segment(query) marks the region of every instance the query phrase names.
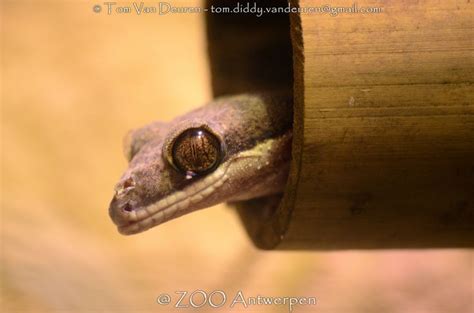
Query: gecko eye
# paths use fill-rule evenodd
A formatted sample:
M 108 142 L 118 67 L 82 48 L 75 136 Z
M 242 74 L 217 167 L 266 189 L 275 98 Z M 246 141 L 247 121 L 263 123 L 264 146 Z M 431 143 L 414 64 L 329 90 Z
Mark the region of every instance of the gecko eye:
M 193 176 L 205 173 L 210 171 L 218 165 L 222 158 L 222 154 L 221 143 L 219 138 L 204 128 L 190 128 L 181 133 L 175 140 L 172 147 L 172 161 L 176 168 L 184 173 L 184 174 Z

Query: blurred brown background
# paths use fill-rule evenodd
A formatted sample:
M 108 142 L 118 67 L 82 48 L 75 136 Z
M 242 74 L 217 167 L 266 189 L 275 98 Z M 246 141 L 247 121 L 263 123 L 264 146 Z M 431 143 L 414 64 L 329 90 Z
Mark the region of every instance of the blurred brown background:
M 234 211 L 222 205 L 191 214 L 136 236 L 126 237 L 119 235 L 108 217 L 107 209 L 114 185 L 126 166 L 121 147 L 123 135 L 130 129 L 157 119 L 168 120 L 208 101 L 211 97 L 206 48 L 204 18 L 201 14 L 135 15 L 94 13 L 92 1 L 2 1 L 1 13 L 2 31 L 2 141 L 1 204 L 2 214 L 1 291 L 3 312 L 171 312 L 173 308 L 156 305 L 155 298 L 162 293 L 174 294 L 176 290 L 224 290 L 230 298 L 240 289 L 247 296 L 315 296 L 319 302 L 316 307 L 297 307 L 294 312 L 473 312 L 473 253 L 467 250 L 305 253 L 301 252 L 261 252 L 253 247 Z M 239 306 L 232 309 L 203 308 L 198 312 L 287 312 L 287 307 L 255 306 L 244 309 Z M 201 6 L 201 2 L 179 1 L 182 6 Z M 133 2 L 117 2 L 128 6 Z

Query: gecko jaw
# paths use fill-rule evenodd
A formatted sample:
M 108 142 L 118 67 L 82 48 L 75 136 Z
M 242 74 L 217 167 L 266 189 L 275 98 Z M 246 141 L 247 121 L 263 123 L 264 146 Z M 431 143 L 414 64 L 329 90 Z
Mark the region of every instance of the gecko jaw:
M 128 213 L 129 220 L 127 224 L 118 225 L 118 230 L 121 234 L 126 235 L 136 234 L 175 218 L 190 212 L 189 208 L 194 204 L 198 205 L 200 203 L 222 186 L 228 178 L 227 171 L 233 161 L 228 161 L 228 164 L 223 164 L 224 166 L 209 175 L 202 180 L 197 182 L 154 203 L 144 207 L 139 208 Z M 193 211 L 201 207 L 191 209 Z

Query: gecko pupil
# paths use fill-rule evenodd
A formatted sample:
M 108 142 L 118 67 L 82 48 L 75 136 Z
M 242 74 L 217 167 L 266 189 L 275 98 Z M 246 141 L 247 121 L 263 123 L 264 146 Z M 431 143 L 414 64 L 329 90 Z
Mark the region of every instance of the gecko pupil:
M 185 131 L 178 136 L 173 145 L 172 150 L 173 163 L 175 164 L 178 169 L 184 173 L 201 174 L 210 171 L 217 165 L 220 160 L 221 156 L 220 142 L 218 138 L 207 130 L 203 128 L 192 128 Z

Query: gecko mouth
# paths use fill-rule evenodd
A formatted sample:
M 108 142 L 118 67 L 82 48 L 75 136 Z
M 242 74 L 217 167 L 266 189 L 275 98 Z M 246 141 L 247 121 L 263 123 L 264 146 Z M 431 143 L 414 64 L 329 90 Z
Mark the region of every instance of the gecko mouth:
M 175 218 L 199 209 L 204 208 L 213 204 L 208 202 L 208 197 L 224 184 L 228 177 L 227 172 L 231 162 L 229 161 L 215 171 L 204 178 L 184 188 L 183 190 L 175 192 L 156 202 L 127 212 L 126 219 L 120 221 L 113 219 L 118 227 L 118 231 L 124 235 L 136 234 Z

